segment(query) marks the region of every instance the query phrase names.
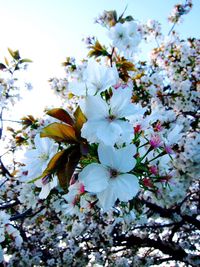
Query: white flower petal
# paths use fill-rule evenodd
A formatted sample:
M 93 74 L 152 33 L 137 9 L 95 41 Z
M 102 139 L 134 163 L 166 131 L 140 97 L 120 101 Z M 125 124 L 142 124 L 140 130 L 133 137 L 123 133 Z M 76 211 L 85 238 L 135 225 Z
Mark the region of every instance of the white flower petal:
M 39 134 L 37 134 L 34 139 L 34 141 L 35 147 L 39 149 L 41 146 L 42 141 Z
M 93 59 L 89 59 L 86 71 L 87 85 L 88 91 L 88 95 L 93 95 L 97 93 L 99 94 L 100 92 L 104 91 L 113 85 L 116 84 L 119 78 L 118 73 L 115 66 L 112 68 L 101 64 L 97 62 Z
M 85 82 L 73 81 L 71 83 L 70 81 L 68 88 L 69 88 L 69 92 L 70 90 L 74 95 L 79 96 L 83 96 L 81 95 L 85 96 L 86 94 L 86 86 Z
M 39 198 L 42 199 L 46 199 L 49 194 L 51 190 L 50 185 L 49 184 L 45 184 L 47 185 L 43 185 L 41 188 L 41 191 L 39 195 Z
M 113 146 L 118 140 L 119 139 L 122 132 L 122 129 L 117 122 L 113 121 L 111 122 L 104 120 L 106 121 L 101 122 L 96 130 L 96 134 L 99 140 L 105 144 L 108 145 Z
M 39 179 L 34 182 L 34 183 L 36 186 L 37 187 L 42 187 L 43 186 L 42 179 Z
M 179 140 L 181 139 L 182 135 L 180 132 L 182 131 L 183 127 L 182 125 L 175 125 L 175 127 L 169 132 L 167 136 L 169 146 L 170 145 L 172 145 L 178 143 Z
M 39 177 L 46 168 L 49 162 L 49 161 L 53 156 L 57 152 L 58 146 L 54 141 L 48 138 L 40 138 L 39 134 L 37 134 L 34 139 L 35 145 L 35 149 L 28 151 L 24 154 L 25 159 L 24 162 L 26 166 L 25 167 L 24 166 L 22 171 L 28 171 L 28 174 L 25 179 L 23 176 L 23 180 L 31 180 L 35 178 Z
M 100 161 L 103 165 L 108 166 L 119 171 L 123 173 L 126 172 L 128 172 L 134 168 L 136 161 L 134 157 L 133 156 L 135 155 L 136 151 L 136 149 L 134 145 L 129 145 L 123 148 L 117 149 L 116 149 L 112 147 L 101 144 L 100 144 L 98 148 L 98 152 L 99 158 Z
M 49 194 L 51 190 L 57 186 L 57 177 L 55 176 L 54 175 L 53 180 L 52 179 L 49 183 L 45 184 L 42 183 L 42 179 L 39 179 L 35 181 L 35 184 L 37 187 L 41 187 L 41 191 L 39 195 L 39 198 L 44 199 L 46 199 Z
M 112 168 L 113 168 L 114 164 L 115 166 L 114 161 L 116 160 L 115 157 L 115 149 L 114 147 L 105 145 L 101 143 L 100 145 L 99 143 L 98 149 L 98 153 L 99 159 L 102 165 Z
M 55 142 L 47 137 L 43 138 L 41 138 L 39 134 L 37 134 L 34 139 L 34 143 L 36 148 L 38 152 L 38 154 L 46 154 L 48 155 L 51 151 L 53 149 L 51 149 L 55 144 Z
M 97 197 L 100 203 L 100 206 L 104 209 L 102 210 L 107 211 L 114 206 L 116 199 L 117 201 L 116 192 L 115 193 L 114 188 L 109 186 L 108 188 L 107 188 L 103 191 L 97 194 Z
M 88 142 L 93 143 L 98 142 L 98 139 L 96 135 L 96 130 L 99 126 L 99 122 L 97 121 L 87 121 L 83 126 L 81 130 L 81 135 L 82 137 L 87 139 Z
M 25 163 L 32 162 L 33 158 L 37 158 L 38 157 L 38 153 L 37 149 L 34 149 L 26 151 L 24 155 L 25 159 L 24 161 Z
M 109 173 L 107 169 L 101 165 L 97 163 L 93 163 L 88 165 L 79 173 L 79 181 L 83 183 L 84 186 L 86 191 L 93 193 L 97 193 L 103 191 L 108 185 Z
M 51 189 L 55 188 L 58 184 L 58 180 L 56 175 L 55 177 L 54 175 L 53 180 L 50 181 L 50 185 Z
M 136 154 L 136 149 L 135 145 L 131 144 L 132 145 L 127 145 L 127 146 L 116 150 L 116 158 L 115 156 L 116 161 L 115 162 L 114 161 L 115 165 L 114 167 L 118 170 L 123 173 L 131 171 L 135 166 L 136 162 L 136 159 L 134 158 L 135 152 Z
M 119 88 L 116 90 L 113 89 L 113 95 L 110 100 L 110 105 L 112 113 L 116 115 L 118 117 L 122 118 L 126 116 L 125 114 L 131 112 L 132 115 L 134 111 L 134 109 L 132 109 L 133 104 L 131 104 L 131 100 L 132 92 L 130 88 L 128 87 L 126 88 Z M 131 111 L 129 111 L 128 106 L 130 109 L 131 106 Z M 130 107 L 129 106 L 130 104 Z
M 133 127 L 128 121 L 120 120 L 119 119 L 115 121 L 120 127 L 122 130 L 118 139 L 118 142 L 122 144 L 124 143 L 126 144 L 130 144 L 132 140 L 134 137 L 134 132 Z
M 122 23 L 117 23 L 115 26 L 111 27 L 109 32 L 109 36 L 112 40 L 113 41 L 113 45 L 119 48 L 119 49 L 123 47 L 125 44 L 128 38 L 127 30 Z
M 123 201 L 127 202 L 127 201 L 132 199 L 138 192 L 140 187 L 139 186 L 138 178 L 135 176 L 131 174 L 123 174 L 118 176 L 111 181 L 113 189 L 116 193 L 116 197 L 121 201 Z
M 109 108 L 107 104 L 101 97 L 102 96 L 88 96 L 87 98 L 86 96 L 84 107 L 84 111 L 83 111 L 88 120 L 95 120 L 104 118 L 108 115 L 109 111 Z

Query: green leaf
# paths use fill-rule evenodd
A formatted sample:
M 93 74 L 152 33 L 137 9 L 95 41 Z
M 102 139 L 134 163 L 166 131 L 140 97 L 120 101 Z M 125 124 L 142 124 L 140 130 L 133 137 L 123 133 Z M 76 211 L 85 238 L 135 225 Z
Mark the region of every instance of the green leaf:
M 12 49 L 8 48 L 8 51 L 12 57 L 16 60 L 19 60 L 20 58 L 19 50 L 13 51 Z
M 73 119 L 71 117 L 67 111 L 61 108 L 55 108 L 50 110 L 46 113 L 50 116 L 60 120 L 63 122 L 64 122 L 72 126 L 74 123 Z
M 26 59 L 22 59 L 18 62 L 21 63 L 32 63 L 33 61 L 29 59 L 25 58 Z
M 13 50 L 9 48 L 8 47 L 8 51 L 13 58 L 14 58 L 14 54 L 15 55 Z
M 19 60 L 20 59 L 20 55 L 18 50 L 14 51 L 14 58 L 15 60 Z
M 31 184 L 40 179 L 44 177 L 42 173 L 40 176 L 33 179 L 27 182 L 29 184 Z
M 88 57 L 92 57 L 93 56 L 97 58 L 97 57 L 102 56 L 108 56 L 109 54 L 104 46 L 101 45 L 98 40 L 97 40 L 94 45 L 90 46 L 89 48 L 91 49 L 88 54 Z
M 74 128 L 70 125 L 63 124 L 59 123 L 53 123 L 47 126 L 48 127 L 43 128 L 40 134 L 41 137 L 48 137 L 60 142 L 63 142 L 74 143 L 78 142 L 75 132 Z
M 125 21 L 129 21 L 127 22 L 132 21 L 134 20 L 132 16 L 127 16 L 125 19 Z
M 5 63 L 8 67 L 9 65 L 9 63 L 7 58 L 5 56 L 4 59 Z

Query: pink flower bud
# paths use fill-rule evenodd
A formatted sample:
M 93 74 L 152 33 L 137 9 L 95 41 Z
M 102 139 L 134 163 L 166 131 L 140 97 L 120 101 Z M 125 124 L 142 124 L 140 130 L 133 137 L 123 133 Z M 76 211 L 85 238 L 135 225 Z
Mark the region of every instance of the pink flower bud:
M 150 178 L 144 178 L 143 181 L 144 186 L 147 187 L 153 187 L 153 183 L 151 182 Z
M 134 132 L 135 134 L 141 132 L 142 126 L 141 128 L 141 124 L 140 126 L 139 124 L 134 127 Z
M 174 152 L 172 148 L 170 147 L 172 146 L 167 145 L 169 146 L 165 146 L 165 150 L 167 154 L 173 154 Z
M 80 186 L 79 190 L 80 194 L 83 194 L 85 192 L 85 188 L 83 184 L 81 183 L 80 182 Z
M 157 122 L 154 128 L 155 129 L 153 130 L 158 132 L 162 130 L 162 127 L 160 122 Z
M 154 166 L 150 166 L 149 171 L 153 174 L 155 175 L 158 174 L 158 170 L 157 166 L 153 165 Z
M 161 146 L 162 144 L 162 142 L 159 135 L 153 135 L 150 140 L 149 142 L 152 148 L 157 148 Z

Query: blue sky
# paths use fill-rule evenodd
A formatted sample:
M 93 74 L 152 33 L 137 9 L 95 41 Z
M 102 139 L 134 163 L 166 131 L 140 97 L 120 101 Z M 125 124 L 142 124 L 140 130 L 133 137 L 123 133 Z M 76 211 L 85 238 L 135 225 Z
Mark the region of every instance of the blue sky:
M 47 79 L 54 75 L 58 75 L 63 72 L 59 64 L 64 60 L 66 56 L 73 56 L 80 59 L 87 53 L 81 40 L 84 36 L 91 35 L 97 35 L 100 41 L 104 40 L 105 30 L 98 25 L 93 23 L 95 18 L 105 10 L 115 9 L 120 14 L 128 4 L 126 13 L 141 21 L 145 21 L 148 19 L 155 19 L 160 21 L 163 26 L 164 32 L 168 32 L 170 28 L 167 24 L 167 18 L 173 6 L 178 1 L 172 0 L 72 0 L 0 0 L 0 16 L 1 20 L 0 31 L 1 32 L 0 39 L 0 60 L 6 53 L 7 47 L 20 50 L 22 56 L 30 58 L 34 61 L 27 74 L 27 78 L 32 82 L 35 87 L 36 94 L 40 93 L 41 97 L 44 97 L 47 89 Z M 200 0 L 193 0 L 194 7 L 190 14 L 184 18 L 184 23 L 177 27 L 183 37 L 193 36 L 200 37 L 199 21 L 198 17 L 200 13 Z M 22 106 L 26 105 L 25 109 L 28 113 L 34 109 L 29 102 L 32 96 L 30 94 Z

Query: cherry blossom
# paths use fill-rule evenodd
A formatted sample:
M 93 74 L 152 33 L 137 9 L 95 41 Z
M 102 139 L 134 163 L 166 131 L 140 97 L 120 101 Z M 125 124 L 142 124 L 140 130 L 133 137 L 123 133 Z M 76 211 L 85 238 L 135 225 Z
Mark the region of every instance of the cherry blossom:
M 85 190 L 92 193 L 96 193 L 100 203 L 104 210 L 110 209 L 114 204 L 117 199 L 126 202 L 134 197 L 137 193 L 139 189 L 139 185 L 137 177 L 129 172 L 134 168 L 136 161 L 134 157 L 133 157 L 136 151 L 135 145 L 130 145 L 123 148 L 117 149 L 107 146 L 100 144 L 98 148 L 98 152 L 99 158 L 101 164 L 97 163 L 93 163 L 87 166 L 83 169 L 79 175 L 79 180 L 84 184 Z
M 61 106 L 50 109 L 40 119 L 30 114 L 17 122 L 7 118 L 9 108 L 19 100 L 21 83 L 16 86 L 15 70 L 24 70 L 27 59 L 22 59 L 18 51 L 8 50 L 12 61 L 5 59 L 0 64 L 0 140 L 1 144 L 0 167 L 0 265 L 5 266 L 128 266 L 199 266 L 199 175 L 200 171 L 199 98 L 199 40 L 195 38 L 185 39 L 176 32 L 177 23 L 181 21 L 182 16 L 188 13 L 192 6 L 192 0 L 187 0 L 182 4 L 176 5 L 170 19 L 174 24 L 170 26 L 168 36 L 162 35 L 160 22 L 150 20 L 143 24 L 131 16 L 119 14 L 114 10 L 104 11 L 97 21 L 100 25 L 104 26 L 110 38 L 109 45 L 105 46 L 97 37 L 88 38 L 86 43 L 89 50 L 88 56 L 79 64 L 73 57 L 68 57 L 63 64 L 65 72 L 62 78 L 53 77 L 50 81 L 51 88 L 61 100 Z M 149 47 L 153 47 L 149 60 L 133 57 L 142 41 L 151 42 Z M 24 150 L 24 158 L 20 157 Z
M 102 99 L 101 96 L 91 96 L 86 98 L 82 104 L 82 108 L 88 121 L 84 124 L 81 132 L 82 136 L 92 143 L 97 142 L 102 142 L 107 145 L 113 145 L 118 142 L 123 143 L 123 142 L 130 143 L 132 136 L 133 132 L 133 128 L 129 122 L 123 118 L 125 118 L 131 115 L 136 115 L 138 112 L 138 108 L 131 103 L 131 92 L 129 88 L 122 89 L 121 87 L 116 90 L 112 90 L 113 95 L 108 102 Z
M 111 67 L 109 67 L 104 64 L 100 64 L 98 63 L 94 60 L 90 59 L 87 65 L 87 67 L 83 72 L 82 76 L 83 76 L 81 81 L 77 80 L 70 82 L 69 87 L 70 91 L 74 94 L 78 96 L 93 95 L 98 94 L 104 91 L 117 83 L 119 78 L 117 70 L 115 66 Z
M 28 174 L 23 176 L 23 181 L 28 181 L 35 180 L 35 185 L 38 187 L 42 188 L 41 192 L 40 193 L 40 198 L 46 198 L 51 190 L 52 188 L 56 187 L 57 183 L 57 179 L 56 177 L 46 176 L 43 178 L 39 179 L 39 178 L 45 169 L 46 169 L 49 162 L 52 157 L 56 154 L 58 147 L 58 145 L 48 138 L 40 138 L 39 134 L 37 134 L 34 139 L 34 142 L 35 148 L 26 152 L 24 156 L 25 156 L 25 160 L 24 162 L 26 165 L 23 170 L 23 174 L 24 173 L 28 172 Z

